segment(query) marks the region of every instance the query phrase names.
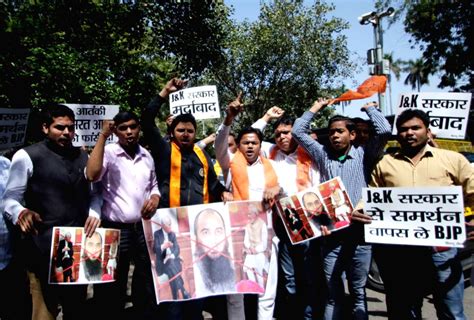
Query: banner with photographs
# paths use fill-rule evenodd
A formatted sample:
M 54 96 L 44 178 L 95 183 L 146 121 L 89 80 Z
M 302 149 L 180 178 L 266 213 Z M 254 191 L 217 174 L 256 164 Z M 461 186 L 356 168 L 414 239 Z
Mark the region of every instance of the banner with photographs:
M 363 188 L 363 199 L 365 203 L 364 211 L 373 218 L 372 223 L 365 225 L 365 241 L 373 243 L 378 243 L 412 245 L 430 246 L 462 247 L 466 238 L 464 220 L 463 192 L 461 186 L 452 186 L 448 187 L 431 187 L 417 188 L 413 187 L 399 188 Z
M 264 293 L 271 262 L 276 264 L 276 245 L 278 241 L 272 229 L 271 210 L 266 210 L 259 201 L 237 201 L 233 202 L 160 209 L 150 220 L 143 220 L 144 229 L 151 261 L 157 302 L 186 300 L 224 294 L 247 293 Z
M 102 129 L 102 124 L 103 120 L 111 120 L 119 111 L 119 105 L 105 105 L 83 104 L 64 104 L 73 110 L 75 114 L 75 136 L 73 140 L 73 146 L 95 146 L 98 136 Z M 118 141 L 115 135 L 110 135 L 106 142 L 108 143 Z
M 51 284 L 68 285 L 98 283 L 103 283 L 115 281 L 117 264 L 119 256 L 120 230 L 112 229 L 97 228 L 92 237 L 87 237 L 82 227 L 54 227 L 51 248 L 49 282 Z
M 170 114 L 175 116 L 186 113 L 190 113 L 198 120 L 207 119 L 220 118 L 220 113 L 217 90 L 216 86 L 200 86 L 184 89 L 170 94 L 169 96 Z
M 296 244 L 322 236 L 321 227 L 323 226 L 333 232 L 346 227 L 350 224 L 350 215 L 353 211 L 353 207 L 342 181 L 338 176 L 321 184 L 297 193 L 288 197 L 282 198 L 276 203 L 278 211 L 292 244 Z
M 25 139 L 30 109 L 20 109 L 0 108 L 0 150 L 4 150 L 23 145 Z
M 396 123 L 399 114 L 408 108 L 422 110 L 428 114 L 430 118 L 430 128 L 437 138 L 458 139 L 464 139 L 466 134 L 472 95 L 471 93 L 431 92 L 419 92 L 415 93 L 409 93 L 401 94 L 399 98 L 398 107 L 394 123 Z M 393 127 L 393 134 L 398 134 L 395 124 Z

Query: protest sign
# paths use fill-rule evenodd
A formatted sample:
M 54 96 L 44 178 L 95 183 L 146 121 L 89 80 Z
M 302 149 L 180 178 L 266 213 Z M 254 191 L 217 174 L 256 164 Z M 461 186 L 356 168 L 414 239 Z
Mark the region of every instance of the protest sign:
M 427 187 L 421 188 L 417 187 L 395 188 L 363 188 L 363 199 L 365 203 L 364 211 L 372 217 L 372 223 L 365 225 L 365 241 L 376 243 L 430 246 L 462 247 L 466 238 L 463 211 L 463 195 L 461 186 L 452 186 L 448 187 Z
M 199 87 L 194 87 L 181 90 L 170 94 L 169 96 L 170 114 L 176 116 L 185 113 L 190 113 L 197 119 L 205 119 L 220 118 L 220 113 L 217 90 L 216 86 L 201 86 Z
M 353 212 L 353 207 L 343 184 L 340 178 L 336 177 L 321 184 L 307 189 L 285 198 L 281 198 L 277 203 L 277 210 L 292 244 L 296 244 L 322 236 L 321 230 L 321 226 L 327 227 L 329 231 L 333 232 L 339 230 L 348 226 L 350 222 L 349 215 Z
M 54 227 L 50 255 L 50 263 L 49 284 L 68 285 L 112 282 L 116 280 L 116 270 L 119 257 L 120 230 L 112 229 L 97 228 L 94 234 L 88 238 L 85 233 L 83 227 Z
M 75 114 L 75 136 L 73 142 L 73 146 L 94 146 L 102 129 L 102 124 L 103 120 L 111 120 L 119 111 L 119 105 L 104 105 L 82 104 L 64 104 L 73 110 Z M 114 135 L 110 135 L 106 143 L 110 143 L 118 140 Z
M 30 109 L 18 109 L 0 108 L 0 150 L 4 150 L 15 147 L 23 145 L 25 139 L 28 120 Z
M 270 262 L 276 263 L 276 252 L 275 248 L 277 241 L 272 229 L 271 212 L 264 209 L 260 201 L 238 201 L 236 202 L 220 203 L 161 209 L 149 220 L 143 220 L 143 224 L 152 266 L 157 303 L 201 298 L 214 295 L 244 293 L 265 293 Z
M 394 124 L 396 122 L 399 114 L 407 109 L 417 109 L 426 112 L 430 118 L 430 129 L 435 133 L 437 138 L 458 139 L 464 139 L 466 133 L 471 101 L 472 93 L 458 93 L 436 92 L 420 92 L 416 93 L 405 93 L 400 95 L 398 105 L 397 113 Z M 398 134 L 395 124 L 393 127 L 393 134 Z

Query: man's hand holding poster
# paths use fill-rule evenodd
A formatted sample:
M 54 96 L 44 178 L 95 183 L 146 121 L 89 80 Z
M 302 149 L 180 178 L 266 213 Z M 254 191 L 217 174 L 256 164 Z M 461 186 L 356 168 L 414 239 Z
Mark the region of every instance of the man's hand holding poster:
M 252 201 L 237 201 L 239 202 L 218 203 L 161 209 L 149 220 L 143 220 L 151 262 L 157 302 L 184 300 L 223 294 L 244 293 L 264 293 L 266 285 L 269 261 L 272 254 L 274 237 L 270 212 L 265 211 L 260 202 Z
M 91 237 L 87 237 L 83 227 L 54 227 L 51 247 L 49 283 L 67 285 L 78 284 L 103 283 L 115 281 L 120 239 L 120 230 L 97 228 Z
M 379 243 L 412 245 L 431 246 L 462 247 L 466 238 L 463 212 L 464 212 L 462 188 L 458 186 L 432 187 L 418 188 L 414 187 L 404 188 L 363 188 L 364 212 L 372 218 L 372 222 L 365 225 L 365 238 L 366 242 Z
M 353 210 L 353 207 L 343 184 L 340 178 L 336 177 L 317 186 L 301 191 L 294 195 L 280 199 L 277 203 L 277 208 L 284 225 L 292 244 L 296 244 L 302 242 L 322 236 L 321 227 L 325 227 L 330 231 L 336 231 L 349 225 L 350 221 L 349 217 Z

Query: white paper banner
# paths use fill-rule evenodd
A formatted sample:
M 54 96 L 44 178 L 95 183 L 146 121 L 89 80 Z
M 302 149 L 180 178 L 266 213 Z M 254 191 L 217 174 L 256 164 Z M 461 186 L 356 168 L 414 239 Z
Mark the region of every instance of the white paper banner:
M 462 247 L 466 238 L 464 222 L 464 212 L 462 188 L 458 186 L 451 187 L 399 188 L 363 188 L 363 199 L 365 203 L 364 211 L 373 218 L 372 223 L 365 225 L 365 241 L 375 243 L 397 244 L 431 246 Z
M 397 115 L 394 123 L 396 123 L 399 114 L 407 109 L 418 109 L 427 113 L 430 117 L 430 129 L 435 133 L 437 138 L 458 139 L 464 139 L 466 133 L 471 101 L 472 93 L 458 93 L 436 92 L 420 92 L 416 93 L 405 93 L 400 95 L 398 104 Z M 395 124 L 393 127 L 393 134 L 398 134 Z
M 28 120 L 30 109 L 18 109 L 0 108 L 0 150 L 5 150 L 14 147 L 23 145 L 25 139 Z
M 105 105 L 83 104 L 64 104 L 73 110 L 75 114 L 75 136 L 73 142 L 73 146 L 94 146 L 102 129 L 102 124 L 103 120 L 111 120 L 119 111 L 119 105 Z M 118 140 L 114 134 L 107 139 L 107 144 Z
M 205 119 L 220 118 L 220 113 L 217 90 L 216 86 L 202 86 L 198 87 L 188 88 L 176 92 L 169 95 L 170 114 L 174 116 L 186 113 L 190 113 L 197 119 Z

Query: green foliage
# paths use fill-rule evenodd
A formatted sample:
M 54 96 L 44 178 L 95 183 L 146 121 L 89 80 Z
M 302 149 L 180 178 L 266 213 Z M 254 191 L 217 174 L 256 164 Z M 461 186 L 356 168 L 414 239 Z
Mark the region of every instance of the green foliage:
M 439 0 L 431 1 L 425 0 L 419 1 L 397 0 L 378 0 L 378 9 L 394 5 L 398 10 L 395 19 L 404 18 L 405 30 L 413 36 L 414 42 L 422 50 L 425 69 L 431 73 L 437 72 L 441 73 L 441 81 L 438 86 L 442 88 L 447 87 L 456 87 L 462 90 L 472 90 L 474 86 L 474 63 L 472 58 L 474 54 L 474 37 L 473 30 L 474 2 L 470 0 Z
M 31 107 L 34 115 L 47 104 L 64 102 L 77 103 L 119 104 L 122 109 L 139 112 L 173 75 L 201 72 L 221 55 L 219 43 L 219 25 L 222 15 L 226 14 L 225 5 L 208 1 L 185 3 L 174 2 L 158 2 L 73 0 L 63 1 L 28 1 L 0 2 L 0 66 L 2 73 L 0 80 L 0 107 Z M 210 41 L 208 35 L 215 35 Z
M 411 85 L 412 89 L 416 89 L 419 93 L 421 86 L 425 84 L 429 84 L 429 78 L 428 78 L 430 71 L 423 59 L 418 59 L 414 61 L 412 60 L 402 63 L 404 64 L 403 71 L 408 72 L 408 74 L 404 82 L 405 85 Z
M 243 91 L 244 95 L 245 112 L 240 116 L 238 127 L 248 126 L 263 115 L 266 110 L 275 105 L 282 107 L 292 116 L 300 116 L 304 110 L 308 109 L 316 98 L 335 94 L 334 88 L 340 87 L 340 79 L 350 76 L 354 66 L 349 61 L 349 52 L 346 46 L 346 39 L 340 32 L 347 27 L 347 23 L 337 18 L 329 18 L 328 13 L 334 8 L 320 1 L 310 7 L 306 7 L 302 1 L 276 1 L 272 2 L 262 2 L 259 19 L 255 22 L 229 23 L 224 25 L 227 35 L 224 41 L 226 57 L 222 62 L 214 64 L 202 81 L 217 84 L 220 92 L 223 106 L 234 99 L 239 91 Z M 326 113 L 332 113 L 329 107 Z
M 225 6 L 211 1 L 183 3 L 176 2 L 144 3 L 136 1 L 123 2 L 70 0 L 66 1 L 41 1 L 0 3 L 0 34 L 3 43 L 0 56 L 0 65 L 5 76 L 0 80 L 0 104 L 4 106 L 27 106 L 38 107 L 50 102 L 105 103 L 119 104 L 126 109 L 134 109 L 144 105 L 173 74 L 186 72 L 191 73 L 201 72 L 221 54 L 219 44 L 219 20 Z M 212 41 L 207 40 L 210 34 L 215 35 Z
M 183 76 L 195 78 L 213 64 L 222 61 L 224 53 L 221 44 L 225 35 L 223 25 L 228 23 L 229 10 L 222 1 L 210 0 L 202 0 L 200 1 L 153 1 L 146 5 L 148 11 L 153 38 L 156 48 L 166 55 L 175 57 L 175 63 Z

